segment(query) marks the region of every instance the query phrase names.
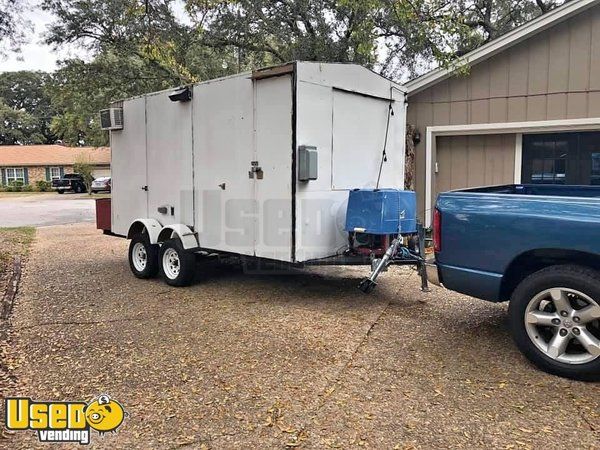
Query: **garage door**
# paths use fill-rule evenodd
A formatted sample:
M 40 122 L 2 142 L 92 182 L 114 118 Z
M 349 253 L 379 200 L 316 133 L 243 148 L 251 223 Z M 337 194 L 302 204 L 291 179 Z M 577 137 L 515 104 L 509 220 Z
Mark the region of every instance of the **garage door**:
M 94 178 L 106 177 L 110 177 L 111 176 L 111 172 L 110 168 L 98 168 L 93 170 L 93 174 Z
M 514 134 L 503 135 L 463 136 L 438 137 L 436 144 L 436 163 L 434 167 L 435 174 L 434 183 L 434 201 L 438 193 L 456 189 L 501 184 L 512 184 L 514 180 L 515 148 L 516 137 Z

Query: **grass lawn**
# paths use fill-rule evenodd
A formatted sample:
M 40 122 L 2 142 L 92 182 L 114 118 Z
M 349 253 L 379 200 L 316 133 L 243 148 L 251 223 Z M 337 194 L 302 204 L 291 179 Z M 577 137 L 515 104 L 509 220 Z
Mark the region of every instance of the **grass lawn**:
M 0 199 L 5 198 L 16 198 L 30 196 L 51 193 L 49 192 L 0 192 Z

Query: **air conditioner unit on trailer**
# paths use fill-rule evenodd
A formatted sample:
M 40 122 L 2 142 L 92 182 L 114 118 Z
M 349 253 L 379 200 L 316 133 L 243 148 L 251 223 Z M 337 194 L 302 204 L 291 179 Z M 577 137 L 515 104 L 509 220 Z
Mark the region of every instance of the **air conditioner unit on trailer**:
M 123 129 L 123 109 L 121 108 L 114 107 L 100 111 L 101 127 L 102 130 L 119 130 Z

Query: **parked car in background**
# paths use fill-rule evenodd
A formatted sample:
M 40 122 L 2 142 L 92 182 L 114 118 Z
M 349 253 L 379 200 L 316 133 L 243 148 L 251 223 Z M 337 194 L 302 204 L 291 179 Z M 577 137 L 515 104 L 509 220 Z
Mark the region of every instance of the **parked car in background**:
M 434 233 L 435 265 L 427 265 L 429 280 L 452 290 L 475 297 L 496 302 L 509 301 L 509 321 L 515 343 L 526 357 L 543 370 L 561 376 L 583 380 L 600 380 L 600 227 L 600 187 L 557 185 L 507 185 L 447 192 L 439 195 L 434 214 Z
M 111 192 L 111 177 L 99 177 L 93 181 L 91 187 L 91 191 L 92 193 L 103 192 Z
M 60 194 L 62 194 L 67 191 L 72 191 L 76 193 L 83 193 L 87 191 L 83 178 L 80 174 L 65 174 L 59 179 L 52 181 L 52 188 Z

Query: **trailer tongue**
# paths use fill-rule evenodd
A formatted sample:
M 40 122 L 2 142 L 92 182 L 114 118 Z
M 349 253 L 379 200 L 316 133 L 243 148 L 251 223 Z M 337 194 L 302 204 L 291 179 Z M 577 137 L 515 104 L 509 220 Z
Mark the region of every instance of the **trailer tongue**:
M 377 285 L 376 280 L 382 271 L 387 270 L 388 266 L 393 264 L 404 265 L 416 265 L 421 275 L 423 291 L 428 289 L 426 275 L 424 267 L 424 236 L 422 227 L 416 221 L 416 196 L 414 192 L 394 189 L 357 189 L 349 192 L 349 197 L 345 230 L 349 233 L 349 246 L 347 252 L 350 255 L 368 254 L 371 262 L 372 273 L 359 284 L 359 289 L 365 293 L 370 293 Z M 409 245 L 404 245 L 405 240 L 412 243 L 413 248 Z M 415 237 L 418 245 L 414 247 Z

